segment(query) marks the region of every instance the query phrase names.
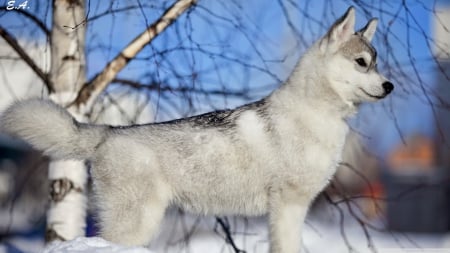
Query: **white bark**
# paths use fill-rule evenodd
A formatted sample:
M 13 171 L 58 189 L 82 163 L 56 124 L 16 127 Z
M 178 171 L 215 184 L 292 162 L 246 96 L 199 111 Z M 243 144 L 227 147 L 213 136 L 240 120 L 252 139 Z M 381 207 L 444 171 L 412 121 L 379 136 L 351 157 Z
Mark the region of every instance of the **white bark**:
M 85 82 L 85 53 L 84 49 L 85 37 L 85 27 L 84 23 L 85 13 L 83 0 L 53 0 L 53 24 L 51 32 L 51 62 L 50 77 L 54 93 L 50 94 L 50 99 L 59 104 L 65 106 L 75 99 L 81 87 Z M 85 235 L 86 219 L 86 205 L 87 201 L 86 192 L 86 188 L 87 174 L 85 165 L 83 161 L 52 161 L 49 167 L 50 190 L 51 192 L 50 207 L 47 213 L 47 228 L 46 241 L 63 240 L 70 240 Z M 69 110 L 76 119 L 80 120 L 84 120 L 75 110 Z
M 52 183 L 52 202 L 47 214 L 48 231 L 54 231 L 56 234 L 49 232 L 46 237 L 51 241 L 56 239 L 63 240 L 70 240 L 80 236 L 85 236 L 87 200 L 85 191 L 87 180 L 87 171 L 82 161 L 51 161 L 49 168 L 49 179 Z M 61 197 L 61 201 L 53 201 Z
M 56 94 L 63 92 L 77 94 L 81 87 L 85 82 L 85 54 L 84 50 L 85 38 L 85 28 L 84 21 L 85 17 L 84 0 L 53 0 L 53 21 L 51 33 L 51 63 L 50 78 L 54 86 L 53 88 Z M 70 100 L 65 102 L 72 102 Z

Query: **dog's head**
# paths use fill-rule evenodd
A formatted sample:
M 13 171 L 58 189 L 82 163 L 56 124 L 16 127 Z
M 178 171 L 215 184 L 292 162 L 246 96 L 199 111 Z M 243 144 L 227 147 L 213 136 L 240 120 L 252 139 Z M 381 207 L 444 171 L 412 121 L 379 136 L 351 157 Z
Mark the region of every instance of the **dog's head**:
M 353 7 L 350 7 L 345 14 L 334 23 L 327 33 L 318 43 L 319 50 L 324 59 L 325 75 L 334 90 L 345 102 L 352 103 L 358 103 L 366 101 L 375 101 L 385 97 L 392 92 L 394 85 L 377 72 L 377 54 L 375 48 L 371 45 L 371 41 L 376 30 L 377 23 L 377 19 L 371 19 L 364 28 L 356 32 L 354 31 L 355 17 L 355 11 Z

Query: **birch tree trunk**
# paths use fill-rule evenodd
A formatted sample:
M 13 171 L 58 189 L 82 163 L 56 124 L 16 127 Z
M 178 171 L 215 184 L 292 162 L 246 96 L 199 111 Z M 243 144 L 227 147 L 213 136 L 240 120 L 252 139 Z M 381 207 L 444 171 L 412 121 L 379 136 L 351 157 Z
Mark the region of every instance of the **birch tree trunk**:
M 51 33 L 51 66 L 49 78 L 53 85 L 50 99 L 65 107 L 76 98 L 81 86 L 86 82 L 85 69 L 85 8 L 83 0 L 53 0 L 53 21 Z M 87 200 L 86 193 L 87 171 L 84 161 L 66 160 L 64 161 L 52 161 L 49 167 L 50 193 L 50 206 L 47 215 L 46 241 L 63 240 L 70 240 L 76 237 L 85 235 L 86 219 L 86 206 Z M 87 121 L 73 109 L 68 111 L 79 121 Z

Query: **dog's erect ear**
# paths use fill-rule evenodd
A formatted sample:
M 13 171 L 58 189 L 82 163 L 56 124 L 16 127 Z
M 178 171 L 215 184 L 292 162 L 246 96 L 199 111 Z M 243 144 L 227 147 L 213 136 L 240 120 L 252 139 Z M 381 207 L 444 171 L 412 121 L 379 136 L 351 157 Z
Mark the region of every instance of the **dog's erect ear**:
M 320 44 L 321 49 L 326 49 L 326 47 L 332 46 L 337 48 L 340 45 L 345 42 L 355 33 L 354 29 L 355 21 L 355 11 L 354 7 L 350 7 L 343 16 L 338 19 L 331 27 L 327 34 L 322 40 Z
M 377 18 L 373 18 L 367 23 L 365 27 L 358 31 L 358 35 L 359 34 L 366 38 L 369 42 L 371 41 L 373 37 L 377 27 L 378 20 Z

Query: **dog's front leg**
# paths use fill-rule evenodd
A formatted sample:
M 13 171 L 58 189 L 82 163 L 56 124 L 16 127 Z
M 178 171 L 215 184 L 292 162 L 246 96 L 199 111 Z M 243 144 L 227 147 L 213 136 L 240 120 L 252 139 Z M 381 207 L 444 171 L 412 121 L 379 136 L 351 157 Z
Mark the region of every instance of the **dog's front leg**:
M 301 231 L 308 208 L 308 204 L 299 202 L 286 202 L 279 200 L 272 204 L 269 214 L 270 234 L 270 253 L 299 253 L 302 244 Z

